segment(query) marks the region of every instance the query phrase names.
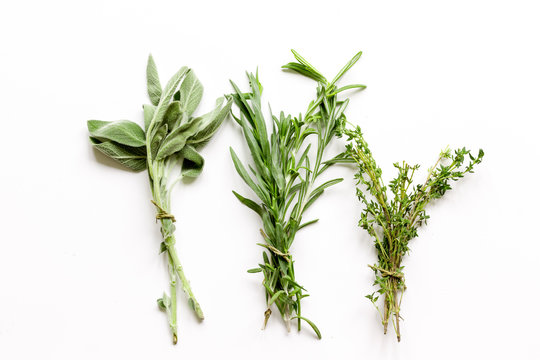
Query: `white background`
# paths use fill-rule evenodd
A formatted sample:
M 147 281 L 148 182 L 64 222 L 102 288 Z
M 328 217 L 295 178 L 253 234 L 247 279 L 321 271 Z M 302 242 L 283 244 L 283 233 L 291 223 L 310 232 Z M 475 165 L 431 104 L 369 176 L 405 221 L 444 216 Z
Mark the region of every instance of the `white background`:
M 279 357 L 322 359 L 509 359 L 538 359 L 539 311 L 538 161 L 537 126 L 540 116 L 540 65 L 538 9 L 534 1 L 274 1 L 264 4 L 254 1 L 11 1 L 0 6 L 1 181 L 0 252 L 0 359 L 215 359 L 275 359 Z M 352 94 L 347 118 L 361 125 L 388 182 L 395 175 L 391 163 L 403 160 L 422 165 L 421 177 L 445 145 L 485 149 L 486 156 L 476 173 L 455 184 L 454 189 L 429 207 L 430 222 L 412 243 L 405 269 L 408 287 L 402 303 L 402 341 L 398 344 L 392 331 L 385 336 L 374 308 L 364 296 L 372 291 L 373 272 L 366 265 L 376 261 L 371 238 L 356 225 L 362 208 L 354 196 L 353 168 L 335 166 L 326 176 L 342 176 L 346 180 L 325 193 L 305 217 L 319 217 L 321 222 L 300 232 L 293 247 L 297 278 L 312 294 L 303 301 L 303 314 L 317 323 L 324 337 L 319 342 L 309 327 L 288 334 L 280 318 L 273 315 L 265 331 L 260 331 L 265 307 L 261 275 L 245 273 L 261 260 L 259 219 L 232 196 L 231 189 L 252 196 L 233 168 L 227 148 L 232 145 L 245 161 L 247 150 L 237 126 L 229 120 L 203 152 L 207 162 L 202 176 L 190 184 L 180 184 L 173 196 L 173 211 L 178 220 L 177 246 L 188 277 L 207 317 L 200 325 L 179 292 L 179 344 L 173 347 L 165 315 L 158 310 L 156 300 L 168 286 L 165 258 L 158 255 L 160 239 L 145 173 L 128 173 L 92 149 L 87 138 L 86 119 L 142 121 L 142 103 L 148 103 L 145 86 L 145 69 L 148 53 L 154 53 L 163 84 L 182 64 L 192 67 L 206 88 L 199 111 L 207 112 L 217 96 L 230 92 L 229 78 L 246 88 L 244 72 L 259 69 L 267 100 L 275 111 L 303 112 L 314 93 L 314 82 L 280 70 L 280 66 L 292 60 L 291 47 L 299 51 L 330 78 L 358 49 L 365 54 L 343 81 L 368 84 L 366 91 Z M 337 153 L 345 143 L 338 139 L 330 152 Z

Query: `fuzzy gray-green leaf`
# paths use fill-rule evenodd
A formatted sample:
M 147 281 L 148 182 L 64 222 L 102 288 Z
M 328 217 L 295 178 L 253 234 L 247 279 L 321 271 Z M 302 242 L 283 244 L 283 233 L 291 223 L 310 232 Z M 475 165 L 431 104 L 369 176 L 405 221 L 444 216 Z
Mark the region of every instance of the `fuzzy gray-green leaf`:
M 198 144 L 209 140 L 215 133 L 219 128 L 223 122 L 230 110 L 232 103 L 232 98 L 222 107 L 224 99 L 220 97 L 216 102 L 216 108 L 211 112 L 201 116 L 201 121 L 199 127 L 200 128 L 188 141 L 188 143 L 193 144 Z
M 153 105 L 149 104 L 145 104 L 144 106 L 143 104 L 144 124 L 144 128 L 145 132 L 147 131 L 151 121 L 154 115 L 156 107 Z
M 190 71 L 186 76 L 180 87 L 180 96 L 181 110 L 189 115 L 193 114 L 202 99 L 203 89 L 202 85 L 195 75 L 193 71 Z
M 127 120 L 114 121 L 114 122 L 95 120 L 89 120 L 87 124 L 90 135 L 103 141 L 109 140 L 117 143 L 134 147 L 145 146 L 145 134 L 141 127 L 135 123 Z
M 199 176 L 202 171 L 204 164 L 204 159 L 191 145 L 187 145 L 180 151 L 184 158 L 182 166 L 182 171 L 181 169 L 182 176 L 189 177 L 193 178 Z
M 152 158 L 156 158 L 157 154 L 161 147 L 160 146 L 168 130 L 168 124 L 164 124 L 158 128 L 153 137 L 151 141 L 150 148 L 151 148 Z
M 165 113 L 164 118 L 164 122 L 167 123 L 169 129 L 171 129 L 175 128 L 178 123 L 180 122 L 181 118 L 180 102 L 178 101 L 174 101 L 169 104 L 169 105 Z
M 148 93 L 150 100 L 153 105 L 157 106 L 160 100 L 162 90 L 158 74 L 156 65 L 153 58 L 151 53 L 148 58 L 147 69 L 147 87 Z
M 190 70 L 186 67 L 182 67 L 168 82 L 163 91 L 158 104 L 152 120 L 155 124 L 152 133 L 155 133 L 158 129 L 158 125 L 162 123 L 163 119 L 168 107 L 169 101 L 170 101 L 178 86 L 184 77 Z
M 180 151 L 186 144 L 187 138 L 187 131 L 180 127 L 170 132 L 164 140 L 158 151 L 157 150 L 156 160 L 161 160 L 175 153 Z
M 137 148 L 119 144 L 109 141 L 102 142 L 102 141 L 96 138 L 90 137 L 90 140 L 94 148 L 95 148 L 104 154 L 132 170 L 138 172 L 142 171 L 146 169 L 146 151 L 145 147 L 139 147 Z

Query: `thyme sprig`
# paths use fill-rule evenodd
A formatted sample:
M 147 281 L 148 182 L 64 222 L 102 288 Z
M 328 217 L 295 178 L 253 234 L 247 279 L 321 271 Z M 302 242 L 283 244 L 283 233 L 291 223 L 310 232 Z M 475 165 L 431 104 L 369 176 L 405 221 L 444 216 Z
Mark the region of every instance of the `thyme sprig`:
M 484 153 L 481 148 L 475 158 L 465 147 L 452 152 L 448 147 L 441 152 L 433 167 L 429 169 L 425 183 L 413 185 L 413 176 L 420 166 L 402 162 L 393 164 L 399 174 L 386 187 L 383 181 L 381 170 L 378 166 L 359 127 L 345 131 L 350 141 L 346 147 L 346 153 L 356 165 L 358 170 L 355 176 L 358 185 L 356 195 L 365 207 L 361 215 L 359 226 L 366 230 L 374 239 L 374 243 L 378 256 L 378 265 L 368 265 L 374 271 L 376 291 L 366 296 L 375 306 L 381 317 L 385 335 L 390 318 L 399 342 L 401 338 L 400 329 L 400 307 L 403 294 L 406 289 L 402 263 L 403 258 L 409 251 L 409 241 L 418 236 L 417 229 L 429 219 L 425 209 L 431 200 L 440 198 L 451 188 L 450 183 L 458 180 L 468 173 L 473 173 L 473 168 L 482 161 Z M 380 295 L 384 298 L 382 312 L 377 303 Z
M 263 263 L 248 273 L 262 272 L 267 304 L 263 329 L 272 313 L 270 307 L 275 304 L 285 322 L 288 332 L 291 326 L 290 321 L 297 318 L 297 329 L 301 330 L 301 320 L 307 322 L 321 339 L 321 334 L 316 325 L 301 314 L 301 300 L 308 296 L 305 289 L 296 280 L 292 256 L 290 250 L 298 231 L 319 220 L 302 221 L 304 213 L 324 192 L 329 187 L 344 180 L 339 178 L 317 185 L 319 176 L 330 166 L 343 158 L 343 154 L 328 160 L 323 160 L 326 148 L 334 137 L 340 135 L 345 123 L 344 113 L 349 99 L 339 100 L 337 94 L 350 89 L 364 89 L 365 85 L 355 84 L 338 88 L 336 84 L 341 78 L 360 58 L 361 52 L 357 53 L 330 82 L 299 54 L 292 50 L 297 61 L 282 66 L 317 81 L 316 99 L 311 102 L 303 116 L 293 117 L 282 112 L 277 116 L 272 115 L 272 127 L 269 135 L 261 104 L 261 94 L 263 89 L 257 74 L 247 73 L 251 91 L 245 94 L 231 81 L 234 91 L 232 98 L 240 112 L 239 116 L 233 116 L 242 129 L 254 166 L 245 167 L 231 147 L 231 155 L 237 172 L 256 195 L 260 203 L 247 198 L 233 191 L 234 195 L 245 205 L 261 216 L 263 226 L 260 231 L 264 242 L 257 244 L 263 247 Z M 314 135 L 316 142 L 307 144 L 309 135 Z M 314 158 L 311 152 L 312 144 L 316 146 Z
M 197 149 L 211 139 L 229 112 L 233 101 L 225 102 L 225 98 L 219 98 L 213 111 L 198 117 L 192 116 L 202 99 L 203 87 L 191 69 L 183 67 L 171 78 L 164 88 L 161 86 L 156 66 L 150 54 L 147 66 L 147 83 L 148 93 L 151 103 L 143 106 L 144 116 L 144 130 L 134 122 L 124 120 L 112 122 L 93 120 L 88 120 L 88 128 L 91 142 L 95 148 L 130 169 L 138 172 L 147 169 L 153 198 L 152 202 L 156 210 L 156 221 L 160 221 L 162 240 L 159 252 L 165 252 L 168 257 L 170 285 L 170 296 L 165 293 L 157 301 L 160 308 L 167 313 L 170 327 L 173 335 L 173 344 L 177 343 L 177 290 L 178 280 L 188 299 L 188 303 L 200 320 L 204 320 L 204 315 L 187 279 L 175 248 L 176 239 L 174 234 L 176 218 L 170 213 L 171 194 L 174 185 L 183 177 L 197 177 L 203 169 L 204 160 Z M 175 175 L 175 169 L 181 165 L 181 172 Z

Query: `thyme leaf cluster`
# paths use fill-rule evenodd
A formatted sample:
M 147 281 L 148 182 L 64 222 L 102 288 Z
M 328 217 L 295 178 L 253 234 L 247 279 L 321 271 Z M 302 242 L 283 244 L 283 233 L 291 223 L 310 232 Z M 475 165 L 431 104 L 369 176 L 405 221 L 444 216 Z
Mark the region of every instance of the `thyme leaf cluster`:
M 374 286 L 378 289 L 373 293 L 366 296 L 375 306 L 380 315 L 385 334 L 391 319 L 399 342 L 401 338 L 400 329 L 400 307 L 403 294 L 406 288 L 402 260 L 409 251 L 409 241 L 418 236 L 418 229 L 422 224 L 426 224 L 429 217 L 426 212 L 426 207 L 432 200 L 441 198 L 451 187 L 451 183 L 463 178 L 466 173 L 474 173 L 473 169 L 482 161 L 484 153 L 481 148 L 475 157 L 465 147 L 451 151 L 448 147 L 440 153 L 434 165 L 429 169 L 427 177 L 423 183 L 414 185 L 414 175 L 419 169 L 420 165 L 410 165 L 404 162 L 393 164 L 397 171 L 397 176 L 386 186 L 382 177 L 382 171 L 377 164 L 359 127 L 344 130 L 350 141 L 346 146 L 346 153 L 357 166 L 355 177 L 358 186 L 356 192 L 358 198 L 364 206 L 359 223 L 360 227 L 367 231 L 374 240 L 374 245 L 377 251 L 378 263 L 369 266 L 375 273 Z M 378 305 L 378 301 L 381 296 L 383 300 L 382 310 Z

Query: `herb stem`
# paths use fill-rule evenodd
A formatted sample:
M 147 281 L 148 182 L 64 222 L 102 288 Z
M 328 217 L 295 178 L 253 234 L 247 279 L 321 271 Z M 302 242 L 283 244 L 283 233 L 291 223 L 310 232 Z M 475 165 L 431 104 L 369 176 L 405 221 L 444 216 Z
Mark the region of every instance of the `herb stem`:
M 200 320 L 204 320 L 204 315 L 200 306 L 194 295 L 189 282 L 187 278 L 184 273 L 183 268 L 177 255 L 176 250 L 173 245 L 173 247 L 168 248 L 168 252 L 174 268 L 182 284 L 182 288 L 188 297 L 188 301 L 190 305 L 195 312 L 197 316 Z
M 177 276 L 175 272 L 174 268 L 169 255 L 169 265 L 170 287 L 170 293 L 171 293 L 170 297 L 171 301 L 170 318 L 170 324 L 171 330 L 173 334 L 173 344 L 177 344 L 178 337 L 177 334 L 177 293 L 176 288 L 177 280 Z

